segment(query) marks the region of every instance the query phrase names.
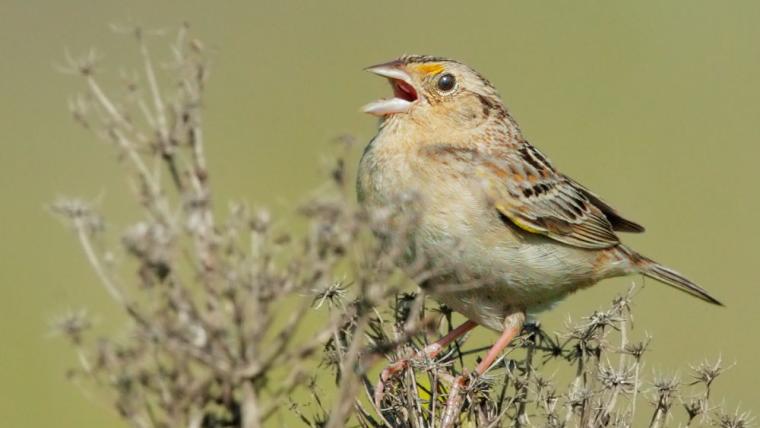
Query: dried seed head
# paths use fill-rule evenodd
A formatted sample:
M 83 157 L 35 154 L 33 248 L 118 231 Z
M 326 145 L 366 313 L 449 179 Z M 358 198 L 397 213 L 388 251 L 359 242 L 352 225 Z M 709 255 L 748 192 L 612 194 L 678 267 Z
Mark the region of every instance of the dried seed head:
M 172 241 L 171 232 L 164 226 L 158 223 L 139 222 L 126 230 L 122 237 L 122 242 L 127 251 L 136 257 L 153 263 L 164 262 L 168 261 L 168 249 Z
M 692 420 L 701 415 L 705 414 L 708 410 L 708 401 L 703 397 L 693 397 L 693 398 L 683 403 L 684 408 L 687 413 L 689 420 Z
M 586 407 L 586 403 L 590 401 L 594 396 L 594 392 L 587 388 L 583 387 L 579 387 L 574 389 L 569 392 L 567 399 L 568 405 L 575 409 Z
M 749 411 L 741 411 L 737 408 L 733 414 L 720 412 L 716 415 L 713 423 L 715 427 L 724 428 L 748 428 L 754 426 L 755 419 Z
M 267 210 L 262 209 L 257 211 L 255 216 L 251 219 L 250 224 L 250 228 L 257 233 L 262 234 L 268 230 L 271 224 L 271 213 Z
M 713 364 L 706 360 L 700 363 L 699 365 L 690 367 L 692 372 L 691 375 L 694 379 L 693 384 L 698 383 L 702 383 L 709 388 L 714 380 L 728 369 L 723 367 L 722 359 L 720 356 Z
M 62 316 L 58 319 L 53 321 L 52 326 L 54 334 L 60 334 L 70 339 L 73 343 L 78 345 L 82 343 L 82 335 L 92 327 L 92 322 L 86 310 L 79 310 L 75 311 L 70 311 Z
M 599 367 L 597 377 L 604 387 L 611 389 L 619 389 L 626 392 L 632 391 L 635 386 L 635 367 L 625 367 L 621 370 L 605 364 Z
M 651 337 L 647 337 L 645 340 L 637 342 L 629 343 L 625 345 L 622 351 L 626 354 L 631 355 L 635 360 L 640 361 L 644 354 L 647 350 L 651 341 Z
M 314 297 L 312 305 L 316 309 L 320 309 L 325 302 L 327 302 L 330 309 L 334 307 L 345 307 L 345 298 L 348 292 L 347 288 L 350 284 L 345 285 L 343 281 L 336 281 L 331 283 L 325 289 L 313 289 Z
M 70 52 L 66 51 L 64 59 L 65 63 L 56 67 L 60 72 L 67 74 L 80 75 L 84 77 L 89 77 L 95 74 L 97 65 L 99 62 L 101 57 L 95 49 L 90 49 L 88 52 L 77 57 L 72 56 Z
M 661 375 L 656 377 L 653 383 L 653 386 L 657 394 L 661 396 L 665 395 L 670 396 L 674 394 L 678 391 L 680 384 L 679 379 L 674 375 Z
M 94 211 L 89 203 L 82 199 L 76 198 L 59 197 L 55 202 L 51 204 L 49 208 L 52 212 L 73 223 L 76 228 L 81 228 L 86 232 L 93 234 L 104 230 L 104 222 L 101 216 Z

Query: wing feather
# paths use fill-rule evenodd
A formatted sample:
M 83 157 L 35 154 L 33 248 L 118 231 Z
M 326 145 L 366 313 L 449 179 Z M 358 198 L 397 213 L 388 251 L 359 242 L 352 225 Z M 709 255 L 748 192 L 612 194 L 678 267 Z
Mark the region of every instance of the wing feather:
M 645 230 L 644 226 L 623 217 L 619 212 L 604 201 L 594 193 L 569 177 L 564 176 L 569 180 L 595 205 L 604 213 L 612 225 L 614 230 L 623 232 L 640 233 L 644 232 Z
M 502 177 L 500 186 L 488 185 L 496 209 L 517 226 L 531 233 L 541 234 L 560 242 L 577 247 L 592 249 L 608 248 L 617 245 L 620 241 L 614 232 L 615 228 L 608 215 L 612 216 L 617 225 L 622 225 L 625 230 L 637 231 L 643 228 L 635 223 L 625 220 L 594 194 L 584 188 L 571 179 L 556 171 L 545 156 L 527 142 L 522 142 L 518 148 L 499 153 L 498 159 L 490 159 L 485 164 L 490 171 L 491 177 Z

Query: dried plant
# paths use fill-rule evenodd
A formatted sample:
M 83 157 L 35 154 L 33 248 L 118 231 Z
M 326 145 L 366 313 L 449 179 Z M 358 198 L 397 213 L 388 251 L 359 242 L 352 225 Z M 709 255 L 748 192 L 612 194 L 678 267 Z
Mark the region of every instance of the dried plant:
M 413 289 L 434 271 L 425 261 L 410 257 L 407 232 L 415 223 L 413 194 L 374 213 L 361 212 L 353 202 L 353 187 L 345 163 L 353 146 L 351 138 L 340 139 L 328 182 L 291 217 L 275 221 L 266 210 L 253 210 L 243 203 L 232 203 L 225 211 L 214 204 L 202 125 L 203 92 L 210 73 L 203 44 L 189 37 L 186 25 L 177 32 L 168 63 L 157 66 L 150 54 L 145 32 L 138 27 L 118 28 L 135 40 L 141 71 L 124 78 L 125 92 L 103 86 L 96 53 L 69 59 L 64 69 L 82 79 L 84 92 L 70 103 L 76 120 L 114 148 L 125 172 L 132 180 L 141 218 L 123 229 L 119 247 L 107 246 L 111 227 L 88 201 L 63 197 L 50 207 L 70 225 L 104 290 L 128 319 L 125 334 L 94 338 L 87 312 L 72 312 L 55 324 L 76 350 L 80 364 L 71 377 L 106 395 L 124 421 L 135 427 L 250 427 L 288 425 L 299 420 L 309 426 L 417 427 L 466 426 L 630 427 L 648 421 L 650 426 L 707 424 L 722 427 L 749 427 L 752 417 L 738 410 L 731 415 L 711 407 L 711 387 L 725 369 L 720 360 L 693 367 L 689 383 L 667 374 L 644 380 L 644 360 L 649 340 L 632 341 L 631 292 L 616 299 L 611 306 L 567 326 L 566 332 L 551 334 L 531 323 L 494 368 L 465 387 L 461 412 L 446 408 L 452 378 L 463 373 L 464 359 L 483 350 L 465 350 L 457 343 L 433 361 L 418 361 L 391 383 L 380 409 L 370 400 L 380 365 L 413 355 L 452 326 L 452 312 L 445 307 L 432 305 Z

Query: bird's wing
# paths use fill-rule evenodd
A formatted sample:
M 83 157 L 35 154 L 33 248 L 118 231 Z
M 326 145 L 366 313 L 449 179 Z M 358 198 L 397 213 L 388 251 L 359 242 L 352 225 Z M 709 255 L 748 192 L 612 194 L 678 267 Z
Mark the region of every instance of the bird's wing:
M 617 231 L 635 233 L 641 233 L 645 231 L 644 226 L 623 217 L 619 212 L 604 201 L 597 195 L 582 185 L 570 178 L 566 176 L 565 177 L 588 198 L 591 203 L 598 207 L 612 224 L 613 230 Z
M 545 156 L 527 142 L 522 142 L 515 148 L 499 152 L 491 157 L 483 157 L 479 165 L 482 181 L 496 209 L 512 223 L 525 231 L 543 235 L 560 242 L 581 248 L 598 249 L 612 247 L 620 242 L 614 230 L 643 231 L 641 226 L 624 218 L 595 195 L 571 179 L 555 170 Z

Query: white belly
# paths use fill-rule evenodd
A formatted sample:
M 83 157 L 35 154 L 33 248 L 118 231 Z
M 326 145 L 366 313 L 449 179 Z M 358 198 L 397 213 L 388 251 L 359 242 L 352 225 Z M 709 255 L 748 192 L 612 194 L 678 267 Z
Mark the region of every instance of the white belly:
M 593 284 L 597 280 L 593 271 L 594 253 L 547 241 L 543 238 L 520 242 L 507 240 L 499 245 L 463 237 L 458 245 L 445 245 L 438 239 L 426 242 L 423 238 L 417 241 L 417 248 L 435 267 L 449 273 L 431 280 L 427 289 L 433 298 L 481 324 L 500 331 L 504 317 L 516 309 L 524 309 L 530 312 L 538 312 L 547 308 L 560 299 L 579 288 Z

